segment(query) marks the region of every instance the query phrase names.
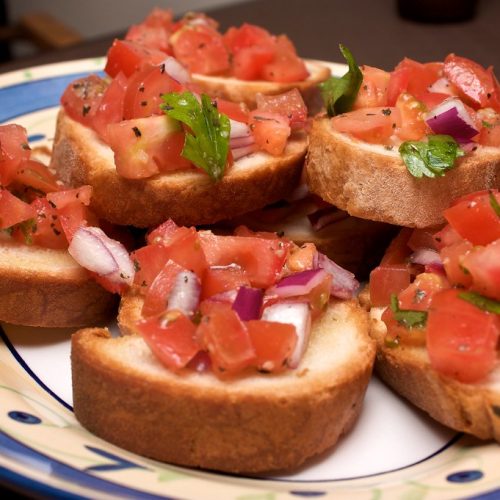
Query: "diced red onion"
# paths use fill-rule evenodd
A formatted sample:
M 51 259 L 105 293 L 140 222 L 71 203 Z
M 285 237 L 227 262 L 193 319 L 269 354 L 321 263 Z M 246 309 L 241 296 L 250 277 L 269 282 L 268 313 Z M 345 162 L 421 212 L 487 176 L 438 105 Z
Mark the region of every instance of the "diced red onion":
M 314 265 L 317 268 L 323 269 L 332 276 L 332 283 L 330 292 L 332 296 L 342 299 L 348 299 L 353 297 L 359 289 L 359 283 L 355 278 L 354 274 L 338 265 L 322 253 L 318 252 L 316 253 Z
M 268 294 L 283 297 L 288 297 L 306 295 L 323 281 L 327 275 L 326 271 L 318 268 L 299 272 L 289 275 L 282 279 L 275 285 L 268 290 Z
M 312 213 L 307 215 L 308 218 L 311 225 L 314 230 L 318 231 L 323 228 L 340 220 L 344 220 L 348 216 L 346 212 L 340 210 L 333 206 L 324 208 Z
M 231 149 L 235 149 L 244 147 L 255 144 L 254 136 L 246 136 L 244 137 L 238 137 L 230 139 L 230 145 Z
M 428 90 L 432 93 L 437 93 L 451 95 L 449 96 L 455 95 L 453 91 L 452 87 L 448 79 L 444 77 L 437 79 L 432 85 L 429 86 Z
M 176 309 L 181 311 L 187 315 L 192 315 L 198 307 L 201 291 L 201 283 L 198 277 L 194 272 L 187 270 L 178 273 L 175 279 L 174 284 L 168 298 L 168 309 Z
M 308 304 L 304 302 L 277 302 L 265 308 L 262 315 L 263 320 L 294 325 L 297 336 L 297 342 L 294 350 L 287 361 L 289 368 L 297 368 L 308 345 L 311 329 L 311 316 Z
M 258 319 L 260 318 L 260 312 L 263 300 L 263 292 L 259 289 L 241 286 L 238 291 L 235 299 L 232 305 L 232 309 L 237 313 L 241 320 L 246 321 Z
M 237 120 L 230 119 L 230 137 L 231 139 L 251 136 L 251 130 L 248 124 L 243 122 L 235 121 Z
M 410 257 L 410 262 L 423 265 L 428 265 L 432 264 L 435 265 L 442 265 L 442 261 L 439 253 L 435 250 L 427 248 L 418 248 Z
M 119 242 L 108 237 L 100 228 L 82 226 L 75 231 L 72 241 L 67 249 L 70 255 L 83 267 L 100 275 L 105 276 L 111 281 L 117 283 L 124 283 L 128 285 L 132 285 L 135 272 L 133 263 L 125 247 Z
M 182 85 L 190 82 L 191 78 L 189 71 L 178 61 L 174 57 L 168 56 L 161 64 L 164 68 L 165 73 L 169 75 L 175 81 Z
M 452 98 L 447 99 L 430 111 L 427 115 L 426 122 L 435 134 L 446 134 L 452 136 L 458 143 L 469 143 L 471 138 L 479 133 L 463 103 L 457 98 Z
M 231 150 L 232 154 L 234 160 L 237 160 L 245 156 L 247 156 L 255 152 L 256 150 L 256 146 L 257 145 L 253 144 L 251 145 L 234 149 Z

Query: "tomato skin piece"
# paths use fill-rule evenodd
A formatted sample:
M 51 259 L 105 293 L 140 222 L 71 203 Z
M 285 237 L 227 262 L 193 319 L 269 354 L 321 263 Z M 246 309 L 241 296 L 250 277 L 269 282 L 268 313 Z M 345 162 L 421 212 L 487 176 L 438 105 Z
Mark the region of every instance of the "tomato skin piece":
M 463 258 L 463 265 L 470 274 L 472 283 L 470 286 L 471 289 L 500 302 L 500 238 L 484 247 L 476 247 L 470 250 Z
M 30 219 L 35 217 L 36 213 L 33 207 L 13 195 L 7 190 L 2 188 L 0 191 L 0 229 L 6 229 L 16 224 Z
M 168 219 L 146 235 L 146 240 L 148 245 L 159 244 L 159 243 L 168 244 L 178 228 L 179 228 L 172 219 Z
M 231 266 L 208 268 L 205 272 L 202 287 L 202 292 L 201 296 L 202 300 L 227 291 L 237 289 L 241 286 L 250 286 L 250 282 L 244 270 L 238 266 Z
M 155 244 L 153 245 L 148 245 L 132 252 L 131 257 L 135 267 L 134 284 L 139 287 L 141 293 L 145 294 L 148 288 L 153 282 L 155 278 L 160 272 L 168 260 L 169 259 L 168 248 L 161 244 Z
M 444 65 L 444 73 L 448 80 L 458 89 L 460 97 L 475 109 L 490 107 L 500 112 L 500 97 L 497 85 L 493 74 L 474 61 L 454 54 L 450 54 L 445 58 Z
M 291 128 L 296 128 L 304 126 L 307 120 L 308 111 L 303 99 L 298 89 L 295 88 L 282 94 L 269 96 L 261 94 L 257 94 L 256 101 L 258 111 L 274 113 L 287 117 Z
M 215 101 L 219 112 L 226 115 L 231 119 L 244 123 L 248 123 L 249 117 L 249 111 L 247 107 L 244 103 L 236 103 L 222 99 L 223 98 L 216 98 Z
M 260 149 L 272 155 L 278 156 L 282 154 L 286 146 L 288 138 L 291 133 L 291 129 L 288 119 L 277 113 L 263 112 L 259 110 L 255 110 L 250 113 L 249 124 L 252 129 L 255 142 Z
M 460 240 L 444 247 L 440 250 L 440 254 L 446 274 L 451 284 L 455 286 L 469 287 L 472 282 L 472 277 L 465 265 L 464 259 L 472 249 L 473 245 L 468 240 Z
M 161 63 L 165 58 L 165 53 L 160 50 L 152 49 L 141 45 L 133 41 L 115 39 L 107 54 L 107 62 L 104 71 L 113 78 L 121 72 L 127 77 L 129 77 L 146 64 L 157 65 Z
M 168 368 L 175 372 L 185 367 L 195 356 L 200 350 L 200 345 L 195 341 L 196 326 L 183 314 L 177 311 L 172 311 L 163 315 L 142 320 L 137 323 L 137 328 L 139 332 L 158 359 Z
M 352 109 L 357 109 L 371 107 L 380 107 L 387 106 L 387 91 L 390 78 L 390 73 L 374 67 L 364 65 L 360 68 L 363 75 L 363 80 Z
M 290 324 L 279 323 L 261 320 L 251 320 L 246 322 L 248 332 L 256 357 L 255 363 L 258 369 L 262 371 L 275 373 L 280 372 L 286 369 L 286 361 L 293 351 L 297 342 L 297 334 L 294 326 Z
M 410 285 L 410 273 L 407 264 L 382 264 L 370 272 L 370 297 L 371 305 L 375 307 L 386 306 L 390 303 L 392 294 L 398 294 Z
M 450 289 L 435 293 L 428 313 L 427 326 L 427 347 L 432 367 L 438 372 L 465 383 L 476 383 L 488 375 L 495 365 L 497 358 L 497 352 L 496 348 L 500 332 L 500 321 L 498 315 L 483 311 L 466 301 L 458 297 L 460 290 Z
M 54 192 L 59 190 L 61 186 L 57 182 L 56 178 L 45 165 L 37 161 L 29 159 L 30 160 L 25 160 L 20 163 L 17 169 L 15 179 L 25 185 L 46 193 Z
M 476 195 L 470 195 L 458 200 L 455 204 L 444 211 L 444 215 L 446 219 L 462 238 L 469 240 L 473 245 L 485 245 L 500 238 L 500 218 L 495 212 L 490 202 L 489 193 L 480 193 Z M 496 199 L 500 202 L 500 193 L 496 192 L 492 192 Z
M 197 335 L 203 345 L 208 351 L 210 355 L 213 369 L 216 375 L 222 376 L 226 373 L 237 373 L 255 364 L 256 354 L 247 330 L 244 323 L 240 320 L 236 312 L 232 310 L 230 305 L 213 301 L 204 301 L 201 305 L 202 318 L 197 331 Z
M 16 124 L 9 124 L 0 126 L 0 186 L 8 186 L 13 180 L 16 175 L 18 168 L 22 161 L 29 160 L 31 152 L 28 144 L 27 133 L 26 129 Z
M 377 107 L 354 110 L 347 113 L 335 116 L 331 120 L 332 127 L 338 132 L 350 134 L 356 138 L 371 143 L 382 144 L 387 142 L 391 136 L 401 124 L 401 115 L 399 110 L 394 107 Z

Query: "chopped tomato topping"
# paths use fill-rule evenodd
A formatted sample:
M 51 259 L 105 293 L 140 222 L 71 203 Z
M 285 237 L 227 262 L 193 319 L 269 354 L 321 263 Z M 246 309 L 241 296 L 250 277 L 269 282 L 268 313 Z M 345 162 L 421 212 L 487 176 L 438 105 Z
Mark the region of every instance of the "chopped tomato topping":
M 390 73 L 380 69 L 365 65 L 360 68 L 363 75 L 363 80 L 355 101 L 353 105 L 353 109 L 377 107 L 387 106 L 387 90 L 390 78 Z
M 252 129 L 255 142 L 261 150 L 277 156 L 282 154 L 286 146 L 288 138 L 291 134 L 291 130 L 288 118 L 276 113 L 266 112 L 255 110 L 250 113 L 250 125 Z
M 370 298 L 372 305 L 376 307 L 389 305 L 392 294 L 398 294 L 410 285 L 410 273 L 407 264 L 381 264 L 370 273 Z
M 15 124 L 9 124 L 0 126 L 0 186 L 8 186 L 16 176 L 19 167 L 22 162 L 29 159 L 31 152 L 28 144 L 27 133 L 25 129 L 19 125 Z
M 0 229 L 5 229 L 24 221 L 34 218 L 36 215 L 34 208 L 13 195 L 7 190 L 2 188 L 0 191 Z

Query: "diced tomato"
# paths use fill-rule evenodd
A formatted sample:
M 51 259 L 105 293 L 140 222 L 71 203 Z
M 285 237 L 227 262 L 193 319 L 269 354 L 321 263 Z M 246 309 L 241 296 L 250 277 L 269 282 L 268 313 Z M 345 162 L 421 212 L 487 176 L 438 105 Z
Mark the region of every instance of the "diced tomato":
M 146 47 L 136 42 L 128 40 L 121 40 L 115 39 L 107 55 L 107 62 L 105 68 L 105 72 L 113 78 L 121 72 L 128 78 L 134 73 L 139 70 L 147 64 L 154 65 L 160 64 L 165 58 L 165 54 L 163 51 Z
M 411 284 L 398 295 L 399 305 L 401 309 L 407 309 L 412 310 L 425 311 L 429 308 L 433 295 L 437 292 L 449 287 L 449 284 L 447 280 L 444 276 L 433 273 L 426 273 L 428 272 L 419 274 Z
M 174 80 L 158 66 L 146 65 L 143 69 L 135 73 L 128 81 L 124 98 L 123 119 L 143 118 L 153 115 L 163 115 L 163 111 L 159 108 L 163 102 L 162 95 L 172 92 L 180 92 L 183 88 L 179 83 Z
M 390 77 L 390 73 L 374 67 L 364 65 L 360 68 L 363 75 L 363 80 L 352 109 L 357 109 L 370 107 L 378 107 L 387 106 L 387 90 Z
M 306 297 L 309 303 L 310 308 L 313 320 L 326 310 L 325 309 L 329 302 L 333 277 L 330 274 L 326 273 L 324 279 L 309 292 Z
M 220 236 L 205 232 L 200 232 L 199 237 L 209 266 L 226 266 L 235 264 L 243 268 L 250 282 L 251 286 L 259 288 L 266 288 L 272 285 L 280 274 L 287 256 L 288 243 L 275 239 L 266 240 L 254 237 Z
M 404 141 L 409 140 L 419 140 L 423 138 L 429 130 L 425 120 L 425 116 L 426 110 L 424 104 L 408 93 L 402 92 L 399 96 L 396 102 L 396 108 L 399 110 L 401 118 L 401 125 L 397 128 L 396 133 L 400 139 Z
M 92 74 L 86 77 L 81 78 L 71 83 L 65 90 L 61 98 L 61 103 L 65 111 L 71 118 L 88 127 L 92 127 L 93 120 L 102 100 L 104 94 L 107 88 L 106 82 L 96 75 Z
M 459 96 L 475 109 L 490 107 L 500 112 L 500 94 L 497 83 L 492 72 L 487 70 L 477 63 L 466 58 L 457 56 L 454 54 L 450 54 L 445 58 L 444 65 L 444 73 L 447 78 L 459 91 Z
M 36 213 L 33 207 L 11 194 L 8 190 L 1 188 L 0 191 L 0 229 L 5 229 L 24 221 L 34 218 Z
M 388 305 L 392 294 L 398 294 L 410 285 L 410 273 L 407 265 L 403 264 L 382 264 L 370 272 L 370 299 L 372 306 L 378 307 Z
M 258 369 L 267 372 L 279 372 L 285 369 L 287 360 L 293 351 L 297 341 L 297 336 L 294 325 L 289 324 L 279 323 L 260 320 L 252 320 L 245 323 L 256 355 L 256 359 L 255 363 Z
M 228 304 L 212 301 L 204 301 L 201 305 L 202 318 L 197 331 L 197 336 L 210 354 L 214 371 L 217 375 L 240 372 L 245 368 L 255 364 L 256 356 L 247 328 Z
M 94 115 L 92 119 L 92 127 L 106 142 L 107 138 L 107 125 L 111 123 L 116 123 L 124 119 L 124 101 L 127 84 L 127 79 L 123 73 L 119 73 L 110 83 L 105 91 Z
M 452 285 L 457 286 L 467 287 L 472 283 L 472 278 L 464 263 L 464 259 L 473 247 L 473 246 L 468 240 L 458 240 L 458 241 L 444 247 L 440 250 L 440 254 L 447 277 Z
M 418 100 L 424 104 L 427 110 L 430 110 L 442 103 L 446 99 L 451 95 L 442 93 L 434 92 L 421 92 L 419 96 Z
M 385 339 L 385 343 L 389 345 L 399 345 L 421 347 L 425 346 L 426 342 L 426 329 L 422 327 L 418 326 L 407 328 L 406 326 L 395 319 L 394 313 L 390 307 L 387 307 L 382 314 L 381 319 L 386 324 L 387 331 Z
M 250 113 L 250 125 L 252 129 L 255 142 L 260 149 L 272 155 L 281 155 L 286 147 L 287 141 L 291 133 L 291 129 L 288 118 L 276 113 L 262 112 L 259 110 L 255 110 Z
M 387 91 L 387 102 L 389 106 L 394 106 L 399 96 L 403 92 L 408 92 L 418 99 L 420 99 L 420 96 L 428 91 L 428 89 L 441 75 L 443 67 L 443 63 L 427 63 L 423 64 L 408 58 L 405 58 L 399 63 L 391 74 Z
M 439 292 L 434 295 L 427 319 L 427 347 L 432 367 L 441 373 L 466 383 L 473 383 L 485 378 L 493 368 L 497 359 L 497 345 L 500 332 L 500 321 L 498 315 L 486 312 L 464 300 L 459 298 L 460 290 L 450 289 Z
M 471 289 L 496 300 L 500 302 L 500 238 L 484 247 L 475 247 L 463 257 L 463 265 L 470 274 L 472 280 Z
M 451 225 L 448 224 L 441 229 L 441 230 L 434 234 L 433 238 L 436 243 L 436 249 L 439 250 L 446 246 L 459 242 L 463 239 Z
M 350 134 L 359 139 L 372 143 L 386 143 L 389 139 L 401 125 L 401 115 L 399 110 L 394 107 L 390 107 L 382 108 L 380 107 L 360 109 L 336 116 L 331 119 L 332 127 L 339 132 Z
M 28 142 L 26 129 L 16 124 L 0 125 L 0 186 L 7 186 L 15 177 L 19 166 L 22 161 L 27 161 L 30 157 L 30 150 Z
M 162 28 L 167 31 L 173 31 L 174 25 L 173 18 L 173 14 L 171 9 L 163 9 L 155 7 L 148 15 L 142 23 L 146 25 L 152 27 L 157 27 Z
M 163 26 L 149 26 L 144 23 L 136 25 L 132 25 L 129 29 L 125 37 L 125 40 L 134 42 L 147 48 L 161 51 L 168 54 L 170 50 L 169 40 L 170 34 Z
M 500 147 L 500 123 L 488 126 L 482 126 L 479 137 L 477 142 L 485 146 Z
M 473 196 L 469 196 L 459 200 L 452 206 L 444 211 L 444 215 L 446 219 L 455 230 L 459 233 L 461 237 L 466 239 L 475 245 L 485 245 L 500 238 L 500 218 L 496 213 L 491 203 L 489 193 L 480 193 Z M 499 203 L 500 201 L 500 193 L 491 191 Z
M 57 182 L 56 178 L 43 163 L 33 160 L 25 160 L 20 163 L 18 167 L 15 179 L 24 185 L 29 186 L 39 191 L 46 193 L 53 192 L 59 190 L 60 186 Z
M 236 103 L 219 98 L 216 98 L 217 108 L 219 112 L 238 122 L 247 123 L 249 119 L 249 111 L 247 107 L 244 103 Z
M 158 317 L 154 317 L 139 321 L 137 324 L 137 329 L 158 359 L 168 368 L 174 371 L 178 371 L 187 365 L 195 356 L 200 351 L 200 347 L 195 339 L 196 327 L 189 318 L 177 311 L 170 311 L 164 315 Z
M 168 219 L 146 235 L 147 245 L 162 243 L 166 245 L 169 243 L 173 235 L 179 227 L 175 223 L 172 219 Z
M 300 92 L 295 88 L 282 94 L 269 96 L 262 94 L 257 94 L 256 101 L 258 112 L 264 112 L 275 113 L 287 117 L 291 128 L 295 128 L 303 126 L 306 123 L 308 111 Z
M 47 197 L 48 201 L 56 208 L 61 209 L 70 204 L 77 202 L 87 206 L 90 204 L 92 193 L 92 187 L 88 185 L 85 185 L 78 188 L 61 190 L 60 191 L 48 194 Z
M 160 243 L 143 247 L 131 253 L 131 258 L 134 263 L 135 271 L 134 280 L 134 284 L 140 287 L 141 293 L 146 293 L 147 288 L 151 285 L 156 277 L 169 259 L 168 248 Z
M 170 39 L 173 49 L 174 56 L 192 73 L 196 73 L 210 75 L 222 74 L 229 70 L 229 54 L 227 49 L 224 44 L 222 36 L 214 29 L 206 25 L 199 24 L 194 26 L 185 26 L 175 33 Z
M 391 242 L 384 255 L 381 261 L 381 264 L 389 265 L 394 264 L 403 264 L 410 255 L 411 253 L 408 243 L 411 236 L 412 236 L 413 230 L 408 228 L 403 228 L 398 234 Z
M 407 244 L 408 247 L 413 251 L 423 248 L 437 249 L 436 242 L 434 235 L 435 231 L 430 229 L 414 229 L 412 232 Z
M 240 27 L 231 27 L 223 36 L 224 43 L 231 53 L 236 54 L 246 48 L 258 46 L 263 47 L 273 47 L 275 43 L 274 38 L 267 30 L 258 26 L 247 23 L 243 23 Z
M 205 272 L 202 285 L 202 300 L 206 298 L 211 297 L 217 294 L 231 290 L 235 290 L 242 286 L 250 286 L 250 282 L 244 269 L 236 265 L 228 265 L 230 266 L 216 267 L 209 267 Z
M 166 116 L 153 116 L 153 117 L 125 120 L 115 124 L 110 124 L 107 129 L 108 143 L 114 153 L 115 163 L 118 174 L 123 177 L 131 179 L 138 179 L 151 177 L 163 170 L 175 168 L 185 168 L 192 165 L 179 155 L 177 163 L 173 165 L 173 158 L 179 153 L 180 145 L 180 127 L 177 121 L 170 119 Z
M 254 46 L 244 47 L 234 54 L 232 58 L 232 76 L 240 80 L 259 80 L 263 79 L 263 68 L 274 60 L 275 56 L 275 50 L 274 46 L 262 46 L 256 45 Z
M 237 236 L 255 237 L 265 239 L 270 239 L 272 240 L 279 239 L 278 233 L 267 231 L 254 231 L 250 229 L 244 225 L 239 225 L 234 230 L 234 235 Z
M 302 81 L 308 78 L 309 73 L 303 60 L 298 57 L 296 53 L 295 48 L 290 40 L 285 35 L 281 35 L 276 38 L 276 54 L 273 61 L 265 65 L 262 69 L 262 79 L 269 81 L 289 83 Z
M 168 303 L 168 297 L 173 287 L 178 274 L 185 269 L 172 260 L 168 260 L 163 268 L 155 278 L 151 285 L 147 290 L 142 309 L 142 316 L 145 317 L 155 316 L 162 313 L 167 309 Z

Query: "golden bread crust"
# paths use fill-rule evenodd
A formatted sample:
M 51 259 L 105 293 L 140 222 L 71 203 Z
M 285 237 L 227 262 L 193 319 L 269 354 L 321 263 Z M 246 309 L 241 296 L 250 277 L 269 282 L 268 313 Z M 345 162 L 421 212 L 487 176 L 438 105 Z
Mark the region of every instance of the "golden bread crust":
M 228 380 L 220 380 L 210 373 L 192 373 L 174 374 L 160 365 L 138 334 L 111 339 L 105 331 L 97 329 L 82 330 L 72 337 L 72 366 L 75 415 L 82 425 L 99 436 L 123 448 L 159 460 L 177 464 L 236 473 L 291 469 L 297 467 L 307 459 L 333 446 L 340 436 L 352 426 L 359 413 L 370 376 L 375 352 L 373 343 L 367 334 L 367 316 L 354 301 L 332 303 L 320 326 L 315 326 L 308 350 L 299 368 L 275 375 L 250 374 Z
M 132 180 L 123 178 L 117 174 L 111 149 L 100 141 L 95 132 L 69 118 L 62 109 L 59 114 L 51 164 L 65 184 L 76 187 L 86 184 L 93 186 L 91 207 L 97 215 L 113 223 L 141 227 L 153 227 L 170 218 L 180 225 L 210 224 L 222 219 L 244 213 L 285 197 L 299 182 L 303 161 L 307 147 L 307 138 L 305 134 L 299 134 L 290 140 L 283 155 L 275 157 L 261 153 L 244 158 L 235 163 L 221 180 L 215 183 L 204 173 L 195 169 L 161 174 L 145 180 Z
M 485 189 L 500 188 L 500 148 L 492 148 L 480 147 L 477 151 L 467 155 L 457 161 L 457 166 L 447 172 L 445 176 L 438 178 L 415 178 L 407 170 L 397 152 L 384 150 L 382 146 L 376 147 L 334 131 L 329 118 L 322 116 L 314 119 L 310 136 L 310 143 L 305 167 L 306 177 L 310 190 L 327 201 L 357 217 L 411 227 L 427 227 L 436 225 L 444 222 L 443 211 L 457 198 L 468 193 Z
M 197 84 L 203 92 L 205 92 L 214 97 L 218 97 L 235 102 L 240 102 L 244 103 L 251 109 L 256 108 L 256 94 L 261 93 L 267 95 L 271 95 L 280 94 L 297 87 L 307 102 L 317 85 L 330 77 L 331 72 L 329 68 L 318 61 L 310 60 L 305 60 L 308 69 L 310 73 L 309 77 L 305 81 L 284 83 L 264 81 L 251 81 L 241 80 L 234 78 L 211 76 L 196 74 L 192 75 L 193 82 Z
M 431 368 L 427 350 L 423 347 L 400 346 L 393 348 L 387 347 L 384 342 L 386 330 L 385 324 L 379 319 L 379 315 L 372 309 L 370 333 L 377 343 L 376 372 L 385 383 L 398 393 L 423 410 L 440 423 L 453 429 L 471 434 L 481 439 L 493 439 L 500 443 L 500 367 L 497 368 L 489 378 L 481 383 L 466 384 L 440 374 Z

